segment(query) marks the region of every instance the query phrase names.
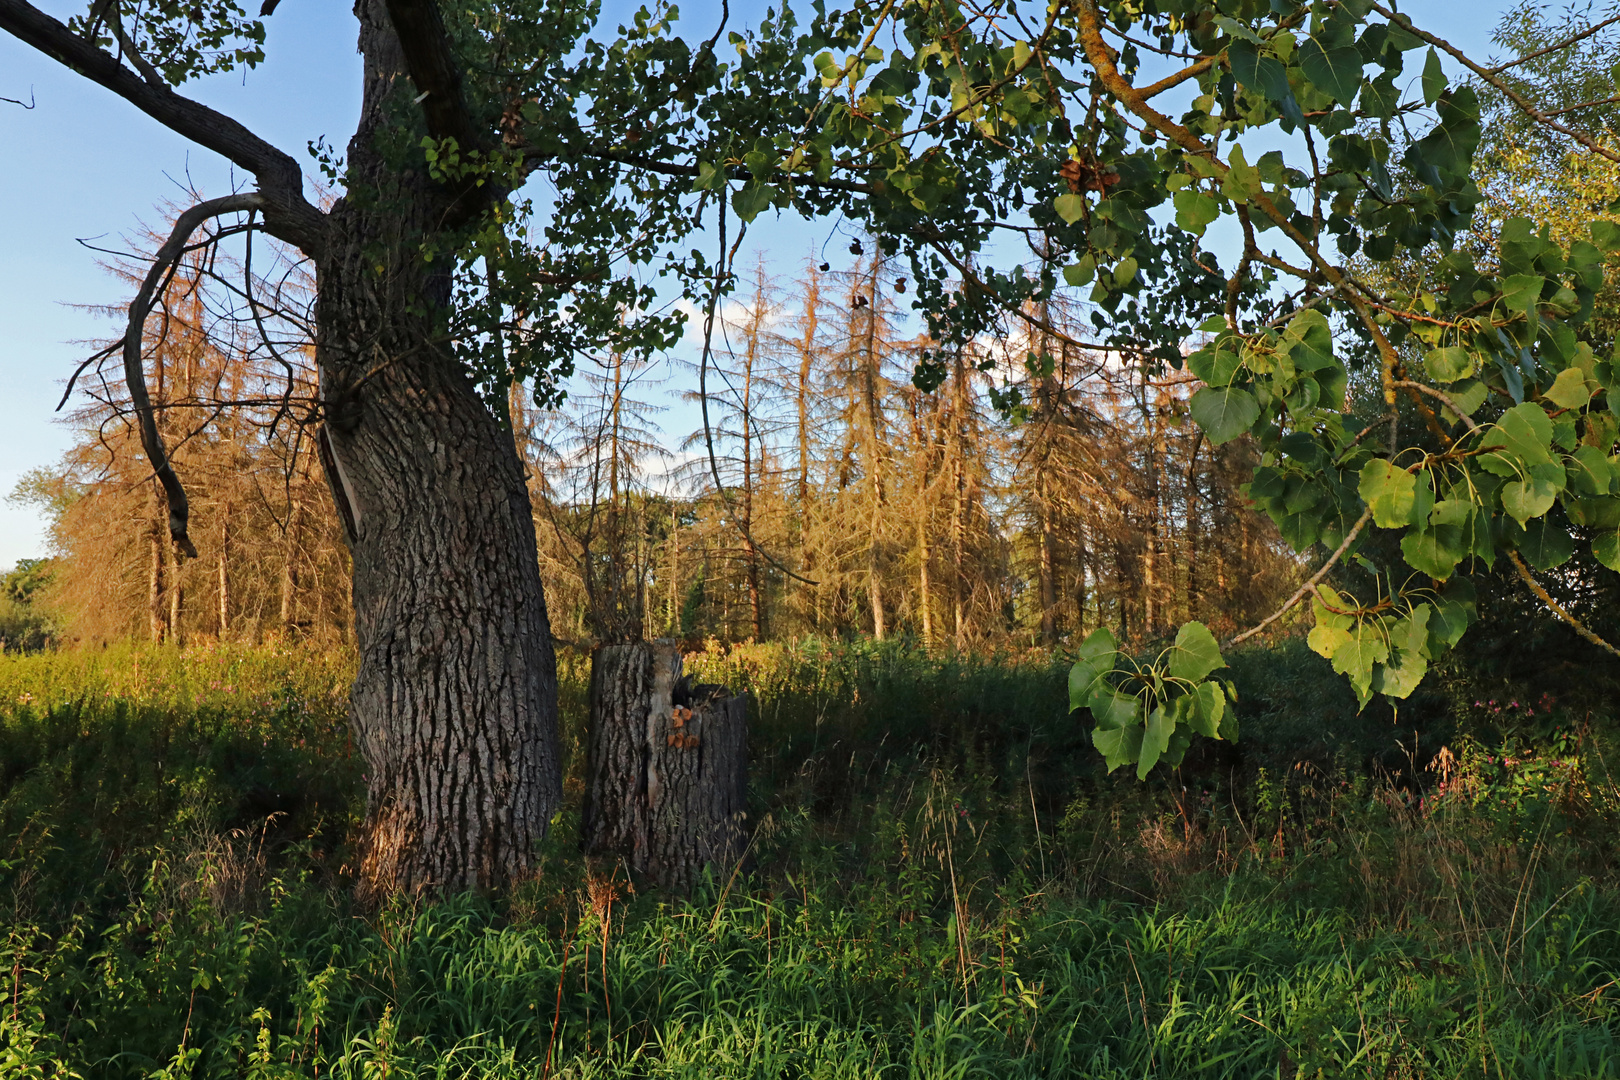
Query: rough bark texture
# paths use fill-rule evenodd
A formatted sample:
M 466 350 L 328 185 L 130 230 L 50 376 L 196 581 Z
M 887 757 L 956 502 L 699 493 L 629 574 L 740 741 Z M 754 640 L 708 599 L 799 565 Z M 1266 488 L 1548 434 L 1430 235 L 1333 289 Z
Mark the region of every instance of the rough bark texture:
M 641 643 L 601 646 L 593 655 L 590 701 L 592 724 L 583 826 L 583 845 L 588 855 L 624 858 L 631 869 L 659 887 L 688 889 L 709 866 L 719 875 L 730 874 L 746 851 L 746 699 L 715 686 L 688 688 L 681 676 L 681 656 L 673 643 Z
M 317 355 L 327 416 L 324 459 L 335 497 L 351 511 L 346 522 L 353 556 L 353 607 L 360 666 L 351 697 L 352 720 L 368 777 L 368 811 L 363 837 L 362 896 L 492 887 L 526 874 L 561 794 L 556 745 L 555 668 L 526 485 L 513 443 L 444 345 L 433 314 L 449 306 L 449 266 L 424 262 L 419 239 L 433 233 L 451 197 L 418 172 L 390 168 L 380 147 L 391 111 L 414 96 L 397 39 L 381 0 L 358 2 L 366 80 L 361 124 L 349 148 L 350 193 L 331 210 L 328 248 L 319 263 Z

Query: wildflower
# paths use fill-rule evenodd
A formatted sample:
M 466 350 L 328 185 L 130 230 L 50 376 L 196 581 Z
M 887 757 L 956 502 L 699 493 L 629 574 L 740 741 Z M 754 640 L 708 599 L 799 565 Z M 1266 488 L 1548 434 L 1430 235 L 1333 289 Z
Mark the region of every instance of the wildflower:
M 19 696 L 17 700 L 19 704 L 23 704 L 25 705 L 31 703 L 34 699 L 33 694 L 25 692 Z

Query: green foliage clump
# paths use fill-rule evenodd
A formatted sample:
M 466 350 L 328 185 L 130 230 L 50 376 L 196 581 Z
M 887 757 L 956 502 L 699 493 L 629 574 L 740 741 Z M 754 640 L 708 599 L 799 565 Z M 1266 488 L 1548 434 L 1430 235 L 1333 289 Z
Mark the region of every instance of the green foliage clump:
M 19 561 L 14 569 L 0 578 L 0 652 L 36 652 L 51 646 L 57 637 L 55 623 L 43 607 L 43 593 L 52 576 L 53 567 L 50 559 L 25 559 Z

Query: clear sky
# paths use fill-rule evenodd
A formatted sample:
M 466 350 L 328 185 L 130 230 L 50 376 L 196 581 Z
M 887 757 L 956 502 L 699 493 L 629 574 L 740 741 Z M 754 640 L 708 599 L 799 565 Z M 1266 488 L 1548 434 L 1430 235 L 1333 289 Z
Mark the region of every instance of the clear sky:
M 52 419 L 65 379 L 87 352 L 84 342 L 113 335 L 113 324 L 81 307 L 124 302 L 128 288 L 97 267 L 98 255 L 75 241 L 82 238 L 112 248 L 141 221 L 161 220 L 160 204 L 182 198 L 188 185 L 212 197 L 231 189 L 234 174 L 221 158 L 191 146 L 113 95 L 0 32 L 0 96 L 36 101 L 32 111 L 0 103 L 0 392 L 0 497 L 10 492 L 25 471 L 53 464 L 67 447 L 66 434 Z M 342 148 L 357 116 L 359 86 L 355 20 L 345 5 L 327 0 L 284 0 L 268 21 L 267 62 L 254 71 L 192 83 L 181 91 L 232 116 L 307 164 L 306 145 L 319 136 Z M 1401 5 L 1417 22 L 1481 56 L 1504 3 L 1429 0 Z M 0 570 L 45 551 L 42 525 L 34 509 L 0 502 Z M 787 270 L 832 227 L 760 220 L 753 235 L 769 239 L 775 264 Z M 686 25 L 710 33 L 718 4 L 682 3 Z M 85 5 L 33 0 L 60 19 Z M 609 3 L 608 27 L 635 5 Z M 678 414 L 666 422 L 671 435 L 685 434 Z

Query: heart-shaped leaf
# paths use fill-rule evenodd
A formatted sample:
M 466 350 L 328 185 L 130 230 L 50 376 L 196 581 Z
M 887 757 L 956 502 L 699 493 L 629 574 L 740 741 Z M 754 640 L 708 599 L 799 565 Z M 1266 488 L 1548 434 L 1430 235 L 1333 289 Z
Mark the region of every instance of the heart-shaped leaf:
M 1200 682 L 1210 673 L 1226 665 L 1213 635 L 1202 622 L 1190 621 L 1182 626 L 1169 653 L 1168 668 L 1172 677 L 1195 683 Z
M 1428 375 L 1437 382 L 1450 383 L 1470 377 L 1476 371 L 1476 362 L 1474 356 L 1460 346 L 1449 346 L 1432 350 L 1425 355 L 1424 366 Z
M 1395 528 L 1407 525 L 1414 506 L 1417 485 L 1415 477 L 1384 459 L 1372 459 L 1361 471 L 1358 489 L 1361 496 L 1372 511 L 1375 524 L 1384 528 Z
M 1193 418 L 1200 426 L 1211 443 L 1217 446 L 1230 441 L 1247 431 L 1259 417 L 1259 405 L 1252 393 L 1244 389 L 1227 386 L 1219 388 L 1207 387 L 1194 394 L 1190 403 L 1190 411 Z

